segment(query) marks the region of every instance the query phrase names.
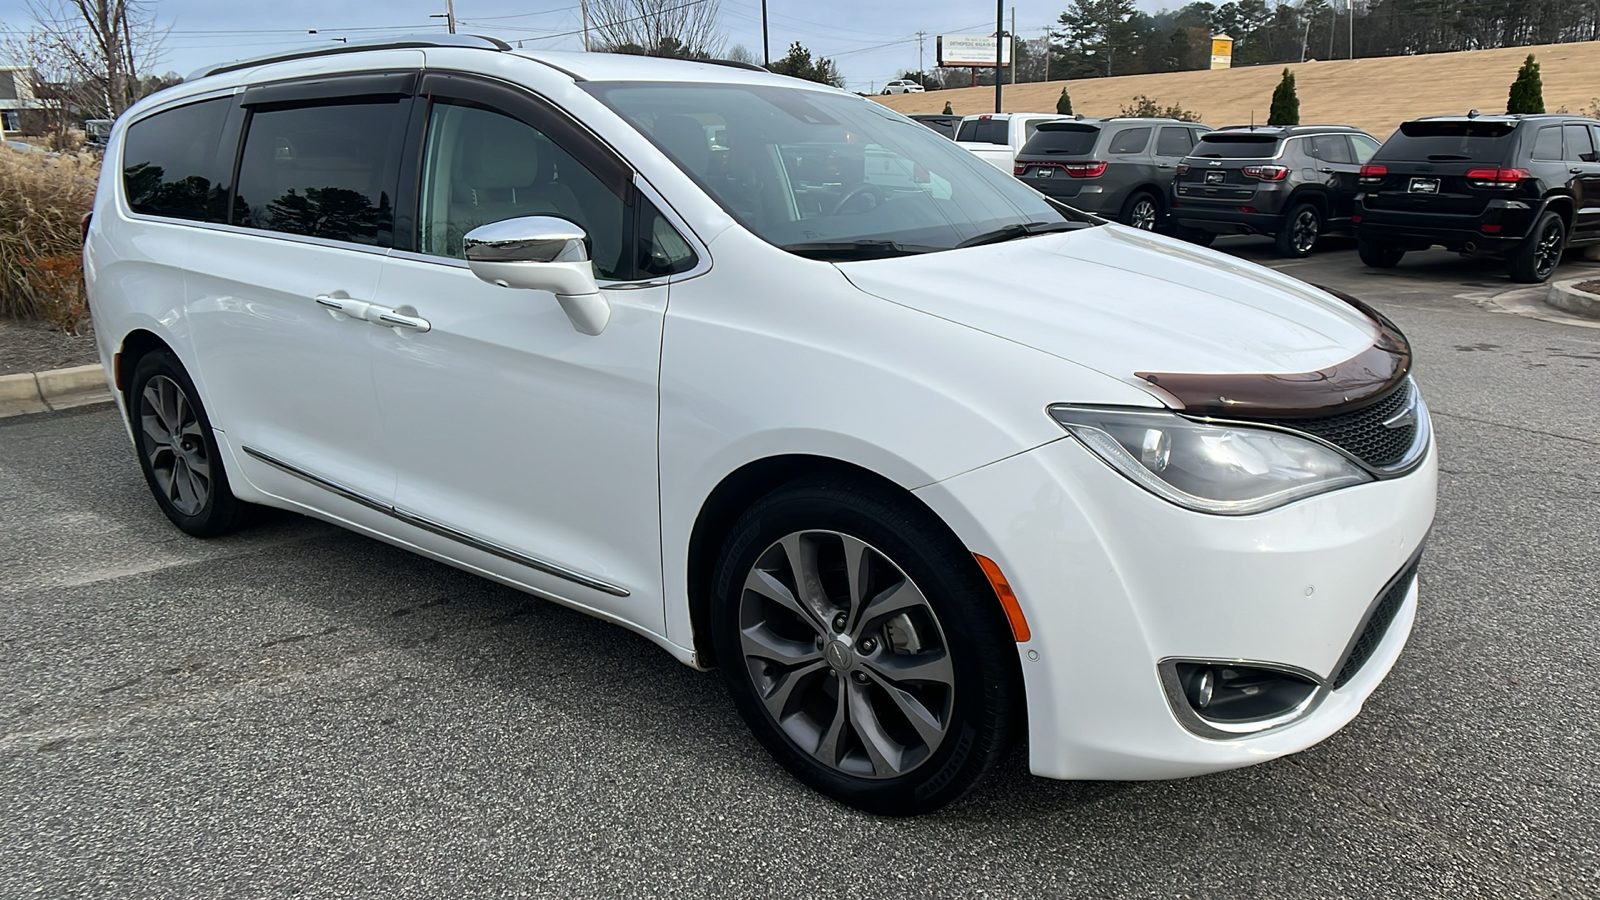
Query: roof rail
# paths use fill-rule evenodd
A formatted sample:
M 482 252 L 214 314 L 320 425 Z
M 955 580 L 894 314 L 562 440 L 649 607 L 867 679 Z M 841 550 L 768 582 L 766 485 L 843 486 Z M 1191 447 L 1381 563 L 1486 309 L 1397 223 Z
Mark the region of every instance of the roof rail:
M 209 76 L 272 63 L 372 50 L 440 48 L 447 47 L 510 51 L 510 45 L 496 38 L 471 35 L 426 33 L 382 38 L 352 40 L 329 46 L 325 45 L 244 59 L 203 68 L 192 73 L 184 81 L 190 81 Z
M 746 70 L 770 73 L 769 69 L 757 64 L 728 59 L 697 59 L 692 61 Z

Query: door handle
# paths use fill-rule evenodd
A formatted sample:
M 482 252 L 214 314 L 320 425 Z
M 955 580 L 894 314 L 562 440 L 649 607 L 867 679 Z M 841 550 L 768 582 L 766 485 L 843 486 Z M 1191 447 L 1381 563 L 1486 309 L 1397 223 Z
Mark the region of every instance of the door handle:
M 316 295 L 313 299 L 320 306 L 358 320 L 366 320 L 372 305 L 364 301 L 354 299 L 347 296 L 338 296 L 342 291 L 335 294 L 324 294 Z
M 383 325 L 410 329 L 422 334 L 431 330 L 431 323 L 423 318 L 400 313 L 394 310 L 385 308 L 376 308 L 376 315 L 369 319 Z
M 1324 174 L 1336 174 L 1336 170 L 1329 168 L 1321 168 L 1317 171 Z
M 1569 169 L 1569 174 L 1584 174 L 1585 170 L 1581 168 L 1574 167 Z
M 1174 168 L 1174 164 L 1158 164 L 1158 168 L 1165 169 L 1170 169 Z

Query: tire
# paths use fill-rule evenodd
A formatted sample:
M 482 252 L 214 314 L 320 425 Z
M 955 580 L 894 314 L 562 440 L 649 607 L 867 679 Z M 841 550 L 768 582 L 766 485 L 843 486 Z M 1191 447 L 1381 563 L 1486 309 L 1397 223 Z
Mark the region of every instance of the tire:
M 1210 247 L 1218 237 L 1217 233 L 1200 229 L 1195 229 L 1180 227 L 1174 230 L 1173 235 L 1184 241 L 1203 247 Z
M 1323 222 L 1321 213 L 1317 205 L 1307 202 L 1300 202 L 1291 207 L 1288 214 L 1280 225 L 1275 237 L 1277 250 L 1280 256 L 1292 258 L 1303 258 L 1311 253 L 1322 233 Z
M 1358 256 L 1364 265 L 1374 268 L 1392 268 L 1398 264 L 1406 254 L 1406 249 L 1397 246 L 1365 240 L 1358 240 Z
M 243 523 L 248 506 L 233 496 L 209 419 L 189 376 L 170 350 L 154 350 L 138 359 L 127 398 L 128 413 L 133 425 L 136 448 L 145 479 L 159 507 L 178 528 L 196 537 L 215 537 L 234 531 Z
M 1153 231 L 1161 224 L 1163 213 L 1161 199 L 1146 191 L 1138 191 L 1131 195 L 1124 204 L 1118 218 L 1121 223 L 1140 230 Z
M 1018 651 L 993 590 L 967 550 L 930 512 L 868 483 L 821 479 L 800 480 L 759 500 L 736 522 L 719 556 L 713 581 L 711 629 L 717 658 L 734 704 L 759 741 L 798 780 L 839 802 L 873 813 L 903 817 L 937 810 L 967 794 L 1004 758 L 1022 713 Z M 794 569 L 811 573 L 823 596 L 807 603 L 796 601 Z M 854 558 L 862 575 L 852 585 L 845 560 Z
M 1543 283 L 1549 279 L 1559 264 L 1565 246 L 1567 235 L 1565 223 L 1558 214 L 1552 211 L 1546 211 L 1540 217 L 1526 239 L 1508 258 L 1508 272 L 1513 282 L 1526 283 Z

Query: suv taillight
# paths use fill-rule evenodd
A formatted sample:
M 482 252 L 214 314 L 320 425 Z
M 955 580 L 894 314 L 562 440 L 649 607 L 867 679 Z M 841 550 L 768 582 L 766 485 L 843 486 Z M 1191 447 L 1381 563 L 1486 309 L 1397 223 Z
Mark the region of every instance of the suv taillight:
M 1379 183 L 1388 173 L 1387 167 L 1383 165 L 1371 164 L 1364 164 L 1359 171 L 1359 180 L 1366 183 Z
M 1176 174 L 1180 175 L 1185 174 L 1190 170 L 1190 166 L 1185 163 L 1179 163 L 1176 168 Z
M 1086 161 L 1088 162 L 1070 163 L 1061 164 L 1070 177 L 1077 178 L 1095 178 L 1101 176 L 1106 170 L 1108 165 L 1107 161 Z
M 1465 176 L 1471 187 L 1478 188 L 1506 189 L 1514 188 L 1523 180 L 1532 178 L 1532 174 L 1527 170 L 1514 168 L 1481 168 L 1469 170 Z
M 1017 177 L 1022 176 L 1026 171 L 1028 167 L 1022 164 L 1014 164 L 1013 174 Z
M 1243 167 L 1243 174 L 1265 181 L 1276 182 L 1285 179 L 1290 170 L 1287 166 L 1276 165 L 1252 165 Z

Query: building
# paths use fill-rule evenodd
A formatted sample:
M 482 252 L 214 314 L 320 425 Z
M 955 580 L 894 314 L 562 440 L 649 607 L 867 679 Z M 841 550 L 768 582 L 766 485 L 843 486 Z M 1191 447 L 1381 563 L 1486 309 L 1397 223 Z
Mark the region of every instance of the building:
M 25 123 L 23 112 L 45 109 L 45 105 L 36 97 L 34 89 L 35 73 L 31 67 L 0 67 L 0 118 L 6 131 L 20 131 Z

